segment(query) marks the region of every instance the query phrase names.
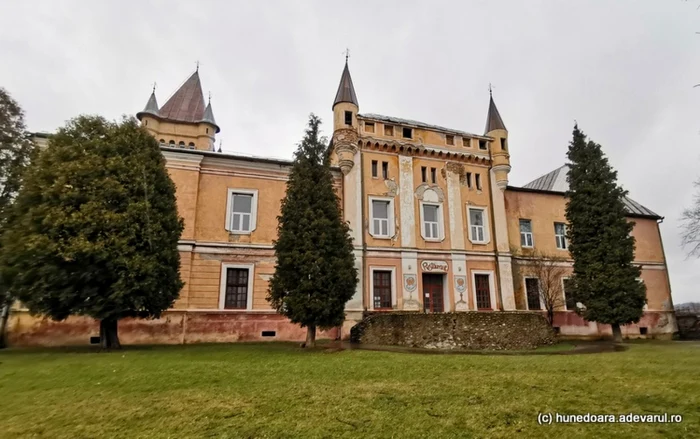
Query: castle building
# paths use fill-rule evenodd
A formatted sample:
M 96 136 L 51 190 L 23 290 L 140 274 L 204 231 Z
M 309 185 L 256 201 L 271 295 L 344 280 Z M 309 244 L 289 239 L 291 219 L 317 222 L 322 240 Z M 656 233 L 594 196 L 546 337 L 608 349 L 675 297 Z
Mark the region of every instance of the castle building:
M 595 337 L 610 334 L 610 326 L 585 321 L 573 311 L 577 305 L 566 297 L 566 279 L 573 267 L 566 240 L 566 166 L 557 169 L 520 188 L 509 185 L 510 159 L 508 131 L 491 95 L 483 135 L 400 118 L 360 112 L 360 106 L 346 60 L 333 105 L 332 168 L 345 219 L 350 225 L 360 283 L 346 307 L 346 325 L 319 336 L 344 337 L 365 312 L 487 312 L 544 310 L 532 266 L 537 254 L 557 258 L 565 274 L 561 276 L 563 294 L 553 324 L 565 336 Z M 185 285 L 173 308 L 156 321 L 121 320 L 119 333 L 124 343 L 182 343 L 268 339 L 299 340 L 305 332 L 271 309 L 266 299 L 269 281 L 275 270 L 273 242 L 292 161 L 215 152 L 217 126 L 210 101 L 205 107 L 199 74 L 196 70 L 160 109 L 154 91 L 137 117 L 160 144 L 177 191 L 177 205 L 185 225 L 180 243 L 181 275 Z M 623 334 L 632 337 L 669 337 L 677 331 L 666 262 L 659 227 L 662 217 L 627 197 L 625 203 L 636 241 L 635 262 L 642 267 L 641 281 L 647 285 L 647 305 L 640 323 L 623 327 Z M 72 317 L 61 323 L 33 319 L 20 311 L 14 314 L 9 337 L 22 344 L 61 344 L 86 342 L 99 326 L 88 318 Z

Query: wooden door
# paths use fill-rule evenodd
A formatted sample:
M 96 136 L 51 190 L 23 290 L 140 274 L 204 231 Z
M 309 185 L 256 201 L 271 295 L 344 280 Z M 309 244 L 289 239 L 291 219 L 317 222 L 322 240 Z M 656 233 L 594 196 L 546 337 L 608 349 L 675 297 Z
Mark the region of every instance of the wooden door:
M 424 306 L 424 311 L 433 313 L 438 312 L 444 312 L 444 303 L 443 299 L 444 295 L 443 286 L 443 276 L 436 274 L 423 274 L 423 290 L 424 296 L 423 300 Z
M 477 309 L 491 310 L 492 309 L 490 289 L 490 282 L 489 275 L 483 274 L 475 274 L 474 277 L 477 306 Z

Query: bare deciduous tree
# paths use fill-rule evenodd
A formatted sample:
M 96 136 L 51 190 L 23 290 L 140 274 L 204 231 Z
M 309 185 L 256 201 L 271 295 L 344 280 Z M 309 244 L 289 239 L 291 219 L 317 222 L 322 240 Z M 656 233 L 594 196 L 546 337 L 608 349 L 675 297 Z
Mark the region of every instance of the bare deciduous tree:
M 700 193 L 696 192 L 693 202 L 692 207 L 685 209 L 682 214 L 681 218 L 683 231 L 682 234 L 682 243 L 683 247 L 688 248 L 688 256 L 700 256 Z M 695 188 L 700 190 L 700 179 L 694 183 Z
M 547 314 L 547 318 L 550 324 L 553 324 L 555 310 L 565 305 L 563 279 L 569 272 L 565 263 L 566 259 L 556 256 L 548 255 L 538 250 L 533 250 L 525 253 L 515 251 L 523 260 L 522 267 L 520 268 L 521 274 L 538 279 L 539 294 L 540 300 Z M 527 290 L 525 289 L 526 298 L 527 296 Z M 520 277 L 518 274 L 516 278 Z

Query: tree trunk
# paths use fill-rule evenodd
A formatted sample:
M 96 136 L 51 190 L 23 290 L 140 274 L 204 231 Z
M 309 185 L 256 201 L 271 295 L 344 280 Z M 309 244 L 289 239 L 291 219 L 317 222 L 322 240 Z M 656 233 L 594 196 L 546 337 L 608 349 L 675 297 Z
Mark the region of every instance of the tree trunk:
M 313 348 L 315 347 L 316 339 L 316 326 L 311 325 L 307 327 L 307 333 L 305 345 L 306 348 Z
M 616 343 L 622 343 L 622 338 L 621 329 L 619 324 L 612 324 L 613 341 Z
M 547 308 L 547 318 L 549 322 L 550 326 L 553 326 L 554 314 L 554 310 L 553 308 L 549 308 L 548 310 Z
M 121 349 L 121 347 L 118 336 L 118 320 L 115 318 L 111 318 L 107 319 L 100 320 L 100 344 L 101 348 L 106 350 L 117 349 Z
M 9 317 L 11 303 L 7 303 L 2 309 L 0 316 L 0 349 L 5 348 L 6 346 L 6 332 L 7 324 Z

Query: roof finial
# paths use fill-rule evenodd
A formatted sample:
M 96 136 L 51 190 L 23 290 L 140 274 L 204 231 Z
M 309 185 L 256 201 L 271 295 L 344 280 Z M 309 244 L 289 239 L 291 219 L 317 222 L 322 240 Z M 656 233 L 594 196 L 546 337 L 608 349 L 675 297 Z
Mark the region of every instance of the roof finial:
M 219 147 L 218 152 L 218 153 L 222 153 L 222 139 L 220 139 Z
M 349 48 L 345 48 L 347 49 L 343 52 L 345 54 L 346 60 L 346 64 L 348 63 L 349 53 L 350 53 Z
M 157 84 L 155 81 L 153 84 L 152 91 L 152 93 L 155 93 L 156 88 Z
M 199 60 L 197 60 L 196 63 L 196 72 L 198 72 L 200 64 Z
M 208 94 L 208 102 L 210 105 L 211 101 L 211 91 L 209 91 Z
M 492 97 L 492 88 L 493 88 L 491 83 L 489 83 L 489 89 L 488 87 L 489 91 L 490 97 Z

